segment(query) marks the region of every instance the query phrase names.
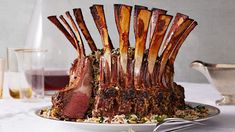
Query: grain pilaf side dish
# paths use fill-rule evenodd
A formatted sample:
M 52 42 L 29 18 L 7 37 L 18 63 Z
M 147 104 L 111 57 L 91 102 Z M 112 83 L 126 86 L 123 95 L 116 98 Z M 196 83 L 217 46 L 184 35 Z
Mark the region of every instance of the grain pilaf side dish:
M 180 109 L 176 111 L 175 115 L 170 116 L 164 115 L 152 115 L 144 117 L 139 117 L 134 114 L 127 115 L 121 114 L 123 115 L 116 115 L 113 117 L 112 118 L 108 117 L 88 117 L 88 116 L 84 119 L 72 119 L 72 120 L 68 118 L 61 118 L 53 116 L 51 109 L 49 108 L 41 110 L 39 114 L 40 116 L 45 118 L 58 120 L 67 121 L 72 121 L 82 123 L 98 123 L 96 124 L 103 123 L 124 124 L 143 124 L 143 123 L 147 124 L 151 124 L 160 122 L 164 121 L 164 119 L 173 117 L 182 118 L 188 120 L 194 120 L 201 119 L 205 118 L 209 116 L 208 111 L 208 109 L 203 106 L 200 106 L 192 107 L 188 105 L 185 105 L 187 106 L 183 109 Z
M 147 123 L 161 120 L 168 117 L 194 118 L 198 118 L 207 114 L 206 110 L 198 107 L 192 108 L 186 105 L 183 87 L 174 82 L 174 62 L 181 46 L 189 34 L 198 23 L 184 14 L 177 13 L 175 17 L 168 15 L 166 10 L 154 8 L 150 11 L 147 7 L 136 5 L 134 7 L 134 14 L 133 23 L 135 42 L 135 46 L 131 47 L 129 39 L 130 23 L 131 20 L 132 6 L 120 4 L 114 4 L 114 11 L 115 20 L 119 36 L 119 48 L 115 48 L 108 33 L 103 5 L 94 5 L 90 7 L 91 13 L 102 40 L 103 48 L 98 49 L 87 27 L 80 8 L 73 9 L 73 17 L 68 10 L 64 15 L 59 16 L 60 20 L 55 16 L 49 16 L 48 18 L 65 36 L 75 49 L 78 56 L 74 61 L 70 69 L 70 82 L 64 89 L 55 94 L 52 98 L 52 108 L 41 113 L 44 115 L 49 115 L 49 117 L 64 120 L 89 122 L 112 123 Z M 80 32 L 81 31 L 89 46 L 92 53 L 88 54 L 86 53 L 84 44 Z M 148 38 L 149 44 L 146 43 Z M 169 24 L 171 26 L 168 31 Z

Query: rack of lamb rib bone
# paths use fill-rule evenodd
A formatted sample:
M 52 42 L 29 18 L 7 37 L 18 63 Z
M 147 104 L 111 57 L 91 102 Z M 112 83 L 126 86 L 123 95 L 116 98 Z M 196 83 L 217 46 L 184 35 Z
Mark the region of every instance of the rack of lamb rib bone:
M 167 14 L 167 10 L 158 9 L 154 8 L 150 11 L 147 7 L 134 5 L 134 21 L 135 47 L 130 47 L 129 36 L 132 6 L 120 4 L 114 4 L 114 10 L 115 20 L 119 36 L 119 47 L 115 49 L 109 36 L 103 5 L 94 5 L 89 8 L 102 40 L 103 48 L 98 49 L 90 34 L 85 22 L 80 8 L 73 9 L 74 19 L 68 10 L 64 16 L 60 14 L 59 19 L 55 16 L 49 16 L 48 18 L 66 37 L 76 50 L 78 56 L 74 61 L 70 70 L 70 81 L 67 87 L 52 96 L 52 106 L 51 110 L 54 116 L 64 119 L 83 119 L 88 116 L 93 117 L 111 117 L 122 114 L 126 115 L 131 114 L 136 114 L 139 118 L 153 114 L 158 114 L 173 115 L 176 110 L 185 106 L 184 95 L 184 88 L 174 82 L 174 62 L 180 48 L 187 37 L 198 23 L 184 14 L 177 13 L 168 32 L 166 32 L 173 18 L 173 16 Z M 85 53 L 84 42 L 81 37 L 80 31 L 81 31 L 89 46 L 92 52 L 89 54 Z M 146 44 L 148 29 L 150 30 L 149 37 L 149 49 Z

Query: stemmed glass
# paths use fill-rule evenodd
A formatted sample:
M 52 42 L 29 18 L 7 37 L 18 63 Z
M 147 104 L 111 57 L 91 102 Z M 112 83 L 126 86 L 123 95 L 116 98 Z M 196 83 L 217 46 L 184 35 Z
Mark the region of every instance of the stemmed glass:
M 64 88 L 69 82 L 69 75 L 68 73 L 71 66 L 71 62 L 75 59 L 77 55 L 72 46 L 69 45 L 67 40 L 64 38 L 62 33 L 58 32 L 54 26 L 47 18 L 47 16 L 60 14 L 67 10 L 71 10 L 72 8 L 69 0 L 37 0 L 31 19 L 30 23 L 28 27 L 28 32 L 26 36 L 26 42 L 24 48 L 27 49 L 46 49 L 47 51 L 45 59 L 44 67 L 45 83 L 45 95 L 51 95 L 57 91 Z

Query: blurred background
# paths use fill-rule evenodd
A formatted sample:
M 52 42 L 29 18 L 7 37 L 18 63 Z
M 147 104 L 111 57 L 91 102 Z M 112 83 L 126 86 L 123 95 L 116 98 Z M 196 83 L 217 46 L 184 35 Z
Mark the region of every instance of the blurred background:
M 91 33 L 97 45 L 101 46 L 100 36 L 96 28 L 88 8 L 93 4 L 103 4 L 105 9 L 106 17 L 110 36 L 115 47 L 118 47 L 118 39 L 113 10 L 113 3 L 122 3 L 132 5 L 141 5 L 149 7 L 150 9 L 154 7 L 168 10 L 168 14 L 174 15 L 178 12 L 188 15 L 200 24 L 193 30 L 184 43 L 176 60 L 175 67 L 175 77 L 176 81 L 193 82 L 207 82 L 207 79 L 200 73 L 194 70 L 189 67 L 190 63 L 195 60 L 200 60 L 212 63 L 235 63 L 235 48 L 234 44 L 235 40 L 235 6 L 235 0 L 154 0 L 150 0 L 146 1 L 140 0 L 127 1 L 123 0 L 102 0 L 102 2 L 95 0 L 41 0 L 42 4 L 41 3 L 42 19 L 46 23 L 48 22 L 46 18 L 49 15 L 59 15 L 68 10 L 72 11 L 72 9 L 76 7 L 82 8 L 84 18 Z M 23 47 L 30 42 L 29 36 L 35 33 L 31 28 L 38 25 L 32 25 L 33 17 L 35 17 L 35 11 L 38 6 L 36 0 L 0 0 L 0 57 L 6 58 L 6 47 Z M 61 50 L 61 57 L 63 54 L 72 53 L 68 59 L 68 62 L 73 62 L 75 51 L 72 46 L 70 46 L 66 43 L 69 43 L 59 31 L 51 24 L 51 30 L 45 28 L 43 29 L 44 35 L 51 35 L 53 30 L 53 35 L 58 36 L 50 39 L 56 40 Z M 133 46 L 134 42 L 133 26 L 131 27 L 130 40 Z M 54 57 L 51 59 L 61 59 L 58 57 Z M 48 43 L 44 43 L 44 45 L 51 45 Z M 86 45 L 85 39 L 84 41 Z

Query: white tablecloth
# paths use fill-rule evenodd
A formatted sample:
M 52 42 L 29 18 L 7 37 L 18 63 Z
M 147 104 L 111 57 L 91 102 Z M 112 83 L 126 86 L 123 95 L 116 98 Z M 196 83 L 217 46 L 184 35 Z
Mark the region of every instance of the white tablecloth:
M 26 102 L 18 100 L 14 100 L 8 97 L 3 98 L 5 99 L 0 100 L 0 132 L 68 132 L 68 129 L 61 129 L 60 125 L 59 123 L 46 120 L 37 117 L 34 113 L 35 109 L 50 105 L 51 105 L 49 97 L 41 102 L 35 103 L 31 102 Z M 207 84 L 185 83 L 178 83 L 185 87 L 186 100 L 189 101 L 197 102 L 212 105 L 217 107 L 221 110 L 221 114 L 205 122 L 207 126 L 199 126 L 188 129 L 183 131 L 192 132 L 206 132 L 204 131 L 213 132 L 235 132 L 235 106 L 215 106 L 215 100 L 222 98 L 219 94 L 211 85 Z M 77 130 L 77 132 L 82 132 L 81 130 Z

